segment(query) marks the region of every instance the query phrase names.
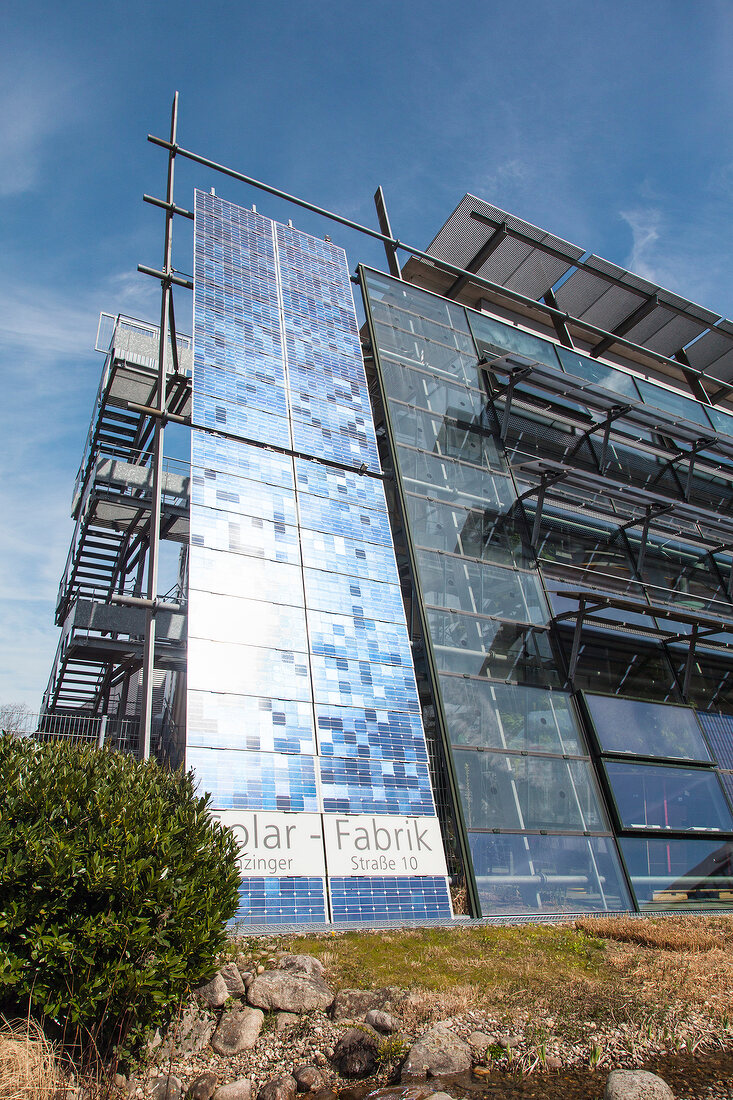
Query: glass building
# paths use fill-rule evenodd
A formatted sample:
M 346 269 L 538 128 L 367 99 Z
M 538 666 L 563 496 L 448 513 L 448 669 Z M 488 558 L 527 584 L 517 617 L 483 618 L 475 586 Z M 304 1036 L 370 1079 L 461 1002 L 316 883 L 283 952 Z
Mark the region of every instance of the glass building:
M 241 919 L 254 926 L 451 919 L 450 878 L 471 916 L 733 907 L 733 405 L 733 324 L 476 198 L 466 195 L 427 250 L 388 275 L 360 265 L 356 273 L 365 318 L 360 341 L 346 256 L 335 246 L 206 193 L 195 193 L 194 338 L 171 343 L 171 409 L 191 429 L 191 467 L 165 470 L 161 534 L 182 548 L 178 587 L 157 612 L 157 753 L 193 769 L 223 820 L 237 829 L 242 848 Z M 150 513 L 149 432 L 153 331 L 117 318 L 75 495 L 77 526 L 58 602 L 62 640 L 43 706 L 47 726 L 80 713 L 119 723 L 136 715 L 140 661 L 146 524 Z

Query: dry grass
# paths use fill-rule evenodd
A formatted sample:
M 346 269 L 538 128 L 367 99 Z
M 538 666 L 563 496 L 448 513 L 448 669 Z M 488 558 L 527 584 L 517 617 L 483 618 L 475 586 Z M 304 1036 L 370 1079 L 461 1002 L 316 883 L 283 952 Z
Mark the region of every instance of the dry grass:
M 694 916 L 675 918 L 653 918 L 639 919 L 622 916 L 618 917 L 602 917 L 576 921 L 576 928 L 591 936 L 635 944 L 645 947 L 677 952 L 696 953 L 729 948 L 733 945 L 733 917 Z
M 5 1022 L 0 1027 L 0 1100 L 60 1100 L 66 1092 L 53 1048 L 40 1028 L 30 1020 L 12 1024 Z

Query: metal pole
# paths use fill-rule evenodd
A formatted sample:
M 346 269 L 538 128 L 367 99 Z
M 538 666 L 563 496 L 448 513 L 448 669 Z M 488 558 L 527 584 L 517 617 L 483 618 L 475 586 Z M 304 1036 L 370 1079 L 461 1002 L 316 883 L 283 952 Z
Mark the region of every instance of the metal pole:
M 150 755 L 156 626 L 154 602 L 157 596 L 162 505 L 163 456 L 164 438 L 164 414 L 166 406 L 166 357 L 168 338 L 168 324 L 172 277 L 172 233 L 174 213 L 174 169 L 176 150 L 178 95 L 176 91 L 173 101 L 171 115 L 171 128 L 166 197 L 166 211 L 159 338 L 157 401 L 157 414 L 154 419 L 153 454 L 153 480 L 150 525 L 150 541 L 148 559 L 147 599 L 152 603 L 147 612 L 146 631 L 143 662 L 141 725 L 142 759 L 147 760 Z

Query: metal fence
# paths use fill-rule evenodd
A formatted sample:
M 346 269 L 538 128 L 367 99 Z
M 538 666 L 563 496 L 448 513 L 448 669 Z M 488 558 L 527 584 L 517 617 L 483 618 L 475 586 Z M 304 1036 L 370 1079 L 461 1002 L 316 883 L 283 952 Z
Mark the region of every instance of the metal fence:
M 75 743 L 92 745 L 99 748 L 108 747 L 139 756 L 140 745 L 139 730 L 139 717 L 123 718 L 77 714 L 28 713 L 21 708 L 0 708 L 0 732 L 8 732 L 20 737 L 33 737 L 39 740 L 50 740 L 61 739 Z

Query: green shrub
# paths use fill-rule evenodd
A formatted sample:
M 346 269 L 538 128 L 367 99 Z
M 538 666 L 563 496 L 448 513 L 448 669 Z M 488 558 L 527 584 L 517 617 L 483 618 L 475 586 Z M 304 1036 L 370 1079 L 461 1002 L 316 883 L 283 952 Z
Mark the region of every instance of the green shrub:
M 207 798 L 196 797 L 191 774 L 165 772 L 153 762 L 143 764 L 120 754 L 62 742 L 44 742 L 0 736 L 0 1008 L 29 1007 L 34 1014 L 55 1021 L 66 1033 L 94 1043 L 104 1054 L 112 1044 L 139 1042 L 146 1028 L 166 1020 L 187 990 L 209 977 L 226 936 L 225 926 L 236 910 L 238 893 L 237 846 L 231 834 L 211 819 Z

